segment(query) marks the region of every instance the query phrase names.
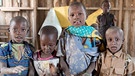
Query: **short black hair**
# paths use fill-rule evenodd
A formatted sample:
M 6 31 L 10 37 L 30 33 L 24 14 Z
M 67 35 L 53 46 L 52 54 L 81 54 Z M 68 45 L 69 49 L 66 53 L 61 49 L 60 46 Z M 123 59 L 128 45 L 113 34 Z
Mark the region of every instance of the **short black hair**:
M 124 38 L 124 33 L 122 29 L 117 26 L 112 26 L 107 29 L 105 34 L 106 34 L 108 30 L 112 30 L 117 32 L 121 35 L 122 35 L 123 40 Z
M 58 38 L 58 30 L 53 26 L 48 25 L 43 27 L 42 27 L 40 32 L 40 36 L 45 35 L 53 34 L 57 36 Z
M 23 17 L 21 16 L 16 16 L 12 18 L 10 22 L 10 26 L 12 23 L 13 22 L 20 22 L 18 23 L 22 22 L 26 22 L 26 24 L 29 28 L 30 27 L 27 20 Z
M 111 1 L 107 0 L 105 0 L 100 4 L 103 5 L 105 3 L 109 3 Z
M 69 7 L 76 6 L 82 6 L 84 9 L 86 13 L 86 8 L 83 3 L 75 1 L 73 2 L 69 5 Z

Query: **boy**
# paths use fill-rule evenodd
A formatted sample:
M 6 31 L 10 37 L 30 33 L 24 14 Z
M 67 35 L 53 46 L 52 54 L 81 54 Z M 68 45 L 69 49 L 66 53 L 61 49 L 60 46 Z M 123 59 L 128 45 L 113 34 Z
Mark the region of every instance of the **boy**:
M 107 51 L 106 51 L 102 53 L 101 52 L 101 56 L 99 56 L 99 58 L 97 62 L 97 68 L 96 68 L 99 73 L 100 76 L 124 76 L 131 75 L 135 70 L 135 65 L 128 54 L 127 54 L 122 51 L 122 47 L 124 40 L 124 36 L 123 31 L 119 28 L 115 26 L 113 26 L 111 27 L 107 30 L 105 35 L 107 43 Z
M 29 29 L 30 28 L 28 23 L 26 19 L 25 18 L 20 16 L 15 16 L 17 17 L 12 18 L 10 22 L 9 32 L 11 37 L 11 41 L 9 41 L 9 42 L 2 45 L 1 44 L 0 51 L 0 74 L 6 76 L 34 76 L 34 73 L 31 72 L 35 70 L 34 69 L 31 62 L 30 63 L 30 58 L 32 58 L 32 49 L 34 49 L 32 45 L 29 44 L 25 41 L 24 41 Z
M 68 11 L 68 18 L 70 22 L 72 25 L 65 29 L 64 34 L 64 38 L 61 38 L 59 42 L 62 42 L 58 44 L 62 47 L 58 49 L 61 50 L 64 55 L 68 66 L 69 66 L 70 72 L 73 75 L 80 76 L 91 75 L 91 73 L 93 70 L 95 66 L 95 62 L 98 55 L 98 49 L 97 51 L 96 41 L 99 41 L 100 37 L 99 37 L 98 33 L 93 27 L 85 25 L 86 15 L 86 9 L 84 5 L 82 3 L 78 2 L 74 2 L 70 4 Z
M 102 3 L 101 7 L 103 11 L 103 13 L 97 17 L 97 21 L 99 29 L 99 33 L 100 33 L 104 41 L 105 41 L 105 33 L 108 28 L 112 26 L 115 26 L 115 22 L 116 20 L 114 16 L 114 15 L 109 12 L 111 7 L 111 5 L 109 1 L 108 0 L 104 0 Z

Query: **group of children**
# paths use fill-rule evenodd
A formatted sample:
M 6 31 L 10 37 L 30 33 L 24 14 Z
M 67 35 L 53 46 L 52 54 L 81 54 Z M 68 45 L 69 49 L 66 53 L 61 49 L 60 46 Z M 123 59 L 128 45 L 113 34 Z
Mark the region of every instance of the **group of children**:
M 36 75 L 43 76 L 124 76 L 131 75 L 135 70 L 135 65 L 132 60 L 130 56 L 122 51 L 122 47 L 124 40 L 124 34 L 122 30 L 118 27 L 113 25 L 115 24 L 110 22 L 114 20 L 114 16 L 109 13 L 108 9 L 110 9 L 110 4 L 107 0 L 102 3 L 103 9 L 103 18 L 101 14 L 98 18 L 99 26 L 98 24 L 100 30 L 105 34 L 101 36 L 101 38 L 97 30 L 94 28 L 85 24 L 85 21 L 87 17 L 86 13 L 86 9 L 84 5 L 79 2 L 74 2 L 70 4 L 68 11 L 68 18 L 70 22 L 72 25 L 66 28 L 62 34 L 62 36 L 58 37 L 58 29 L 51 25 L 44 26 L 41 30 L 40 33 L 40 50 L 35 50 L 35 48 L 24 40 L 29 30 L 29 25 L 27 21 L 24 17 L 19 16 L 15 17 L 11 20 L 10 25 L 9 31 L 11 36 L 11 40 L 7 43 L 1 45 L 0 50 L 0 75 L 3 76 L 38 76 Z M 99 51 L 102 44 L 102 38 L 105 38 L 106 42 L 105 48 L 104 52 L 100 53 Z M 106 16 L 108 21 L 109 20 L 109 23 L 105 22 L 106 21 L 102 22 Z M 93 73 L 93 70 L 95 70 L 95 73 Z M 105 30 L 102 29 L 105 27 Z

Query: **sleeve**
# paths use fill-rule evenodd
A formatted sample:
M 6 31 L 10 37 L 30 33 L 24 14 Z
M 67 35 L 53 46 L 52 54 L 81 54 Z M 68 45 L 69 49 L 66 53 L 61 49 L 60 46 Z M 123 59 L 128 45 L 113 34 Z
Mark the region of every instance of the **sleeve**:
M 102 62 L 101 58 L 102 60 L 101 53 L 97 59 L 95 67 L 94 76 L 99 76 L 101 67 Z
M 29 44 L 29 43 L 25 41 L 24 46 L 25 44 L 25 47 L 27 50 L 28 57 L 31 59 L 33 59 L 33 54 L 36 50 L 34 46 L 31 44 Z
M 133 74 L 131 73 L 135 72 L 135 63 L 131 58 L 131 61 L 130 59 L 127 67 L 128 70 L 128 74 Z
M 28 56 L 27 57 L 31 59 L 33 59 L 33 51 L 34 53 L 33 49 L 34 49 L 32 45 L 28 44 L 24 44 L 25 46 L 25 50 L 28 52 L 26 52 Z
M 9 57 L 5 54 L 6 52 L 5 51 L 6 49 L 2 47 L 0 47 L 0 62 L 8 63 L 7 62 L 7 57 Z M 5 49 L 5 50 L 4 51 L 4 49 Z
M 97 58 L 96 56 L 92 56 L 91 62 L 96 62 Z
M 34 52 L 36 51 L 36 50 L 34 46 L 30 44 L 29 45 L 29 46 L 33 53 Z
M 59 56 L 64 56 L 64 45 L 65 47 L 64 43 L 64 39 L 62 38 L 58 40 L 57 49 L 56 48 L 57 51 L 56 56 L 61 57 Z

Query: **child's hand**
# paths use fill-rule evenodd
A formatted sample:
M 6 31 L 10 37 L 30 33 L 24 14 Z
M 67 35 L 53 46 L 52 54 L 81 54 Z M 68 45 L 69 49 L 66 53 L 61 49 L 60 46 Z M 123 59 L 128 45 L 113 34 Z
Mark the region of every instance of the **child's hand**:
M 50 73 L 55 76 L 57 76 L 57 74 L 58 68 L 57 68 L 52 64 L 50 64 Z
M 4 74 L 17 74 L 15 73 L 21 74 L 21 72 L 27 69 L 28 68 L 26 68 L 22 66 L 15 66 L 17 67 L 5 68 L 6 67 L 1 68 L 1 73 Z
M 26 68 L 22 66 L 15 66 L 17 67 L 10 68 L 11 73 L 16 73 L 21 74 L 22 71 L 26 70 Z

